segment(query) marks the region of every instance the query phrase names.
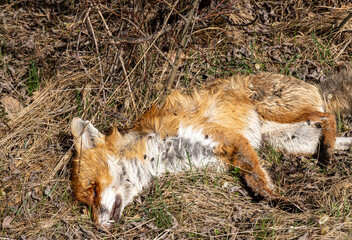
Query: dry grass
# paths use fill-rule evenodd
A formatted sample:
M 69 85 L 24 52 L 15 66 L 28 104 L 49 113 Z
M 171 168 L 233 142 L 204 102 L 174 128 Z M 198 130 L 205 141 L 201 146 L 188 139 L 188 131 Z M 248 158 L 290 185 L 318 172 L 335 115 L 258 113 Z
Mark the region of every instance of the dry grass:
M 264 202 L 254 203 L 241 186 L 235 173 L 227 175 L 209 171 L 188 172 L 176 176 L 169 175 L 157 180 L 124 211 L 124 217 L 111 232 L 101 230 L 90 221 L 88 208 L 74 201 L 69 181 L 72 140 L 69 130 L 69 122 L 76 115 L 90 120 L 104 132 L 113 121 L 122 131 L 131 128 L 134 120 L 153 104 L 162 101 L 167 83 L 171 81 L 174 87 L 188 90 L 214 78 L 240 73 L 268 71 L 294 75 L 306 81 L 318 83 L 329 73 L 351 65 L 352 47 L 352 20 L 342 23 L 350 13 L 352 5 L 347 1 L 321 1 L 317 4 L 306 1 L 202 1 L 187 31 L 187 41 L 179 44 L 193 1 L 157 1 L 150 3 L 146 1 L 91 1 L 3 1 L 0 6 L 0 169 L 0 238 L 40 239 L 116 239 L 209 239 L 352 239 L 352 200 L 352 153 L 338 153 L 339 165 L 333 170 L 323 170 L 316 166 L 315 159 L 283 156 L 264 148 L 261 154 L 270 173 L 281 194 L 301 199 L 308 209 L 301 213 L 288 213 L 270 206 Z M 339 125 L 343 135 L 351 135 L 350 121 L 344 119 Z M 182 51 L 178 70 L 174 79 L 170 77 L 180 46 Z M 3 97 L 12 97 L 9 102 L 2 101 Z M 320 223 L 325 216 L 329 216 L 325 223 Z

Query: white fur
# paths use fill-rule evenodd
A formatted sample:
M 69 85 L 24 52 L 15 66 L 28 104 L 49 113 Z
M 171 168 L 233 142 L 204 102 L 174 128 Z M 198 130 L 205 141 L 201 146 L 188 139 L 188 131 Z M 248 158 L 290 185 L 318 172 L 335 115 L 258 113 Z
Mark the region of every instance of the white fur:
M 99 223 L 100 223 L 104 226 L 109 225 L 110 219 L 110 214 L 112 211 L 113 206 L 115 202 L 117 193 L 116 190 L 115 185 L 111 184 L 108 188 L 103 191 L 101 197 L 101 207 L 103 207 L 108 210 L 106 211 L 101 211 L 99 215 Z
M 108 159 L 109 172 L 113 179 L 112 183 L 102 192 L 101 199 L 101 207 L 107 209 L 99 215 L 99 223 L 107 227 L 111 222 L 110 217 L 116 196 L 120 195 L 122 199 L 122 204 L 119 212 L 121 216 L 124 207 L 132 201 L 134 197 L 140 193 L 151 181 L 153 177 L 161 176 L 167 172 L 175 173 L 196 168 L 203 168 L 207 166 L 214 167 L 219 170 L 225 169 L 225 164 L 217 159 L 212 150 L 218 145 L 210 137 L 206 137 L 202 132 L 191 127 L 186 127 L 180 126 L 177 136 L 161 139 L 159 135 L 155 134 L 149 134 L 146 138 L 146 159 L 118 159 L 114 156 L 109 156 Z M 188 145 L 189 149 L 185 149 Z
M 76 141 L 77 146 L 83 150 L 94 148 L 95 144 L 95 139 L 98 139 L 104 136 L 89 122 L 91 121 L 84 121 L 77 117 L 76 117 L 71 121 L 71 126 L 72 132 L 75 137 L 77 142 Z
M 178 130 L 177 135 L 163 139 L 158 134 L 153 133 L 143 137 L 146 142 L 146 146 L 144 159 L 119 159 L 113 155 L 108 156 L 107 162 L 110 174 L 113 180 L 109 186 L 101 192 L 101 209 L 105 209 L 98 215 L 99 223 L 107 227 L 114 221 L 110 220 L 116 198 L 116 196 L 120 196 L 122 201 L 119 214 L 121 215 L 124 208 L 127 205 L 151 182 L 152 178 L 160 176 L 168 172 L 175 173 L 196 168 L 204 168 L 209 166 L 218 170 L 226 170 L 225 162 L 218 160 L 214 154 L 214 150 L 218 144 L 210 136 L 206 136 L 201 130 L 191 126 L 185 127 L 181 125 Z M 253 109 L 246 120 L 247 127 L 243 132 L 243 134 L 254 148 L 260 148 L 262 140 L 266 140 L 277 150 L 289 153 L 299 153 L 312 154 L 316 152 L 317 147 L 321 133 L 321 129 L 315 127 L 314 123 L 301 122 L 292 124 L 284 124 L 268 121 L 262 122 L 257 114 Z M 131 132 L 123 137 L 123 143 L 115 143 L 120 148 L 127 148 L 132 147 L 136 140 L 139 139 L 137 133 Z M 336 138 L 336 148 L 342 150 L 346 150 L 352 146 L 352 138 Z M 94 130 L 90 132 L 97 135 Z M 270 182 L 268 185 L 273 186 Z
M 262 143 L 261 120 L 260 122 L 260 120 L 258 114 L 255 110 L 251 110 L 249 113 L 247 118 L 246 119 L 246 123 L 247 127 L 243 132 L 244 137 L 248 140 L 252 147 L 256 149 L 259 149 Z
M 347 151 L 351 149 L 352 149 L 352 137 L 337 137 L 335 141 L 335 148 L 336 150 Z
M 295 123 L 285 124 L 269 121 L 264 121 L 261 129 L 262 135 L 264 140 L 268 141 L 276 150 L 288 153 L 297 154 L 312 154 L 316 153 L 320 137 L 322 133 L 320 128 L 315 127 L 314 123 L 301 122 Z

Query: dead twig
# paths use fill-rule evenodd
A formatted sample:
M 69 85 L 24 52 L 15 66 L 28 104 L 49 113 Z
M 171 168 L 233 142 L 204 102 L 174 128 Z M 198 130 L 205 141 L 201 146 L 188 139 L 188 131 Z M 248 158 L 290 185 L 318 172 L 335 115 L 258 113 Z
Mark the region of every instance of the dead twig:
M 181 20 L 176 23 L 172 24 L 171 24 L 167 26 L 163 29 L 153 34 L 146 36 L 145 36 L 138 38 L 122 38 L 116 37 L 112 38 L 115 39 L 122 43 L 126 43 L 137 44 L 145 42 L 151 40 L 156 37 L 161 35 L 175 28 L 175 26 L 180 25 L 180 26 L 186 23 L 186 21 L 185 20 Z M 113 44 L 117 44 L 115 43 L 113 42 Z
M 79 49 L 79 45 L 81 40 L 81 35 L 82 31 L 80 31 L 78 35 L 76 49 L 76 54 L 79 61 L 84 71 L 89 78 L 94 82 L 96 82 L 96 80 L 90 75 L 88 70 L 84 65 L 81 59 L 78 49 Z M 83 22 L 85 22 L 91 10 L 91 8 L 88 8 L 88 9 L 85 14 L 85 16 L 83 20 Z
M 103 90 L 103 98 L 105 103 L 105 95 L 104 86 L 103 71 L 100 56 L 98 42 L 96 38 L 93 26 L 90 19 L 89 14 L 87 17 L 87 22 L 88 22 L 87 26 L 91 33 L 92 34 L 96 49 L 97 57 L 99 65 L 100 73 L 101 77 L 100 86 L 102 92 Z
M 124 19 L 127 21 L 131 23 L 134 27 L 138 29 L 138 31 L 145 37 L 137 38 L 128 38 L 124 39 L 116 37 L 115 39 L 123 43 L 127 43 L 136 44 L 142 43 L 146 41 L 148 41 L 165 33 L 173 29 L 178 25 L 181 26 L 187 22 L 183 20 L 181 20 L 174 24 L 169 25 L 165 28 L 160 31 L 150 35 L 146 36 L 145 34 L 140 27 L 130 20 L 128 19 Z M 165 54 L 161 51 L 159 47 L 154 44 L 152 46 L 156 49 L 163 58 L 172 66 L 173 64 Z M 112 42 L 113 44 L 117 44 L 113 38 Z
M 178 68 L 180 63 L 180 58 L 184 47 L 186 43 L 187 37 L 186 37 L 188 29 L 192 20 L 194 13 L 197 8 L 199 4 L 199 0 L 195 0 L 187 18 L 187 21 L 182 32 L 180 45 L 178 47 L 175 59 L 170 77 L 166 88 L 166 92 L 169 92 L 173 84 L 176 74 Z
M 144 53 L 143 55 L 135 65 L 133 69 L 132 69 L 128 75 L 126 75 L 126 79 L 133 73 L 141 62 L 152 47 L 155 43 L 158 38 L 159 38 L 161 34 L 159 31 L 159 33 L 155 38 L 148 48 Z M 165 20 L 164 24 L 162 28 L 163 30 L 166 27 L 168 19 L 169 19 L 172 13 L 172 9 L 169 14 Z M 114 97 L 117 91 L 117 88 L 110 96 L 108 100 L 109 101 Z M 173 10 L 175 8 L 179 1 L 176 1 L 173 6 Z
M 137 109 L 135 101 L 135 98 L 133 92 L 131 88 L 131 85 L 129 79 L 129 75 L 128 75 L 124 65 L 124 62 L 122 56 L 122 50 L 121 53 L 118 57 L 121 63 L 122 68 L 125 76 L 125 78 L 127 82 L 128 86 L 132 101 L 133 105 L 134 108 L 136 113 L 137 113 Z
M 352 18 L 352 8 L 349 10 L 351 11 L 348 16 L 344 19 L 334 31 L 335 32 L 337 32 L 342 29 L 347 22 Z
M 70 148 L 59 161 L 55 166 L 50 173 L 48 177 L 48 180 L 52 180 L 55 176 L 55 175 L 62 167 L 67 165 L 67 164 L 71 158 L 73 154 L 73 149 L 74 145 L 73 144 Z

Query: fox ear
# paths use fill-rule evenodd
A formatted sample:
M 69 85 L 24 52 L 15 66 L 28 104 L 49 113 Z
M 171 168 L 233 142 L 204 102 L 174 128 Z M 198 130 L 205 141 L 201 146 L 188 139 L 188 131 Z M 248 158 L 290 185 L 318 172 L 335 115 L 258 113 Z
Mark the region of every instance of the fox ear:
M 77 152 L 79 152 L 82 150 L 90 149 L 95 147 L 98 142 L 102 142 L 104 140 L 101 138 L 105 136 L 99 132 L 90 122 L 91 121 L 83 121 L 81 118 L 77 117 L 73 118 L 73 119 L 71 123 L 71 131 L 74 137 L 74 141 Z

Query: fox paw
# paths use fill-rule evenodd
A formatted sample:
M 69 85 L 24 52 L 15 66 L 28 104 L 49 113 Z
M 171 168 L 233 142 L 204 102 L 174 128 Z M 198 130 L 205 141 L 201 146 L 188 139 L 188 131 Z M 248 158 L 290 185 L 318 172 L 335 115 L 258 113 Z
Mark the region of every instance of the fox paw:
M 318 163 L 320 167 L 326 168 L 331 166 L 335 166 L 336 164 L 336 160 L 334 155 L 331 149 L 332 148 L 326 148 L 328 147 L 321 146 L 320 150 L 318 154 Z

